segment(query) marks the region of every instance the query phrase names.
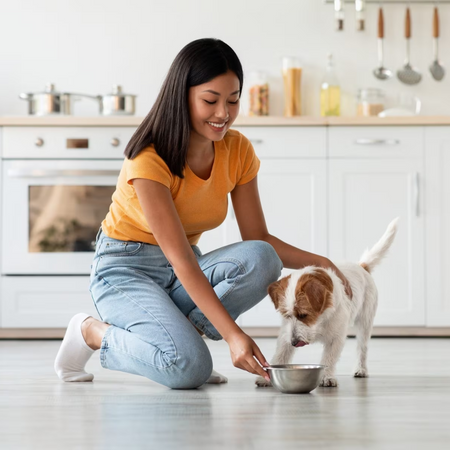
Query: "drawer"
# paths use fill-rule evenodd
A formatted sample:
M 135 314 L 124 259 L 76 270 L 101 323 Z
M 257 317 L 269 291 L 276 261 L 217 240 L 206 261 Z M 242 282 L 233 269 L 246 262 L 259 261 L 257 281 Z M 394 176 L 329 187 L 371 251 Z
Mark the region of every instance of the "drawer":
M 240 127 L 234 127 L 250 140 L 254 147 L 256 154 L 261 158 L 295 158 L 299 157 L 318 158 L 326 158 L 326 127 L 252 127 L 242 126 Z
M 30 127 L 5 127 L 3 131 L 3 148 L 2 157 L 6 159 L 11 158 L 18 158 L 49 159 L 55 158 L 62 159 L 93 159 L 112 158 L 123 159 L 123 153 L 128 142 L 135 131 L 134 127 Z
M 384 127 L 375 126 L 361 127 L 329 127 L 329 158 L 347 157 L 356 158 L 401 158 L 422 157 L 424 146 L 424 127 L 402 127 L 398 126 L 392 127 L 382 126 Z
M 61 328 L 66 327 L 71 317 L 77 313 L 82 312 L 98 317 L 97 313 L 89 292 L 89 276 L 77 277 L 30 277 L 24 276 L 12 277 L 2 276 L 0 324 L 2 328 Z

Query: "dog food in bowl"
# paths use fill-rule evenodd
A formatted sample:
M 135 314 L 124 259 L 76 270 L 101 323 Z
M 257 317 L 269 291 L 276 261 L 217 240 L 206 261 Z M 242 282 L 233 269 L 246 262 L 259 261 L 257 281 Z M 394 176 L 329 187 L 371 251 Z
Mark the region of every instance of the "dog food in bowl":
M 288 364 L 284 365 L 272 365 L 266 368 L 267 372 L 268 372 L 273 386 L 283 393 L 308 393 L 315 389 L 319 385 L 322 378 L 323 371 L 326 366 L 314 364 Z

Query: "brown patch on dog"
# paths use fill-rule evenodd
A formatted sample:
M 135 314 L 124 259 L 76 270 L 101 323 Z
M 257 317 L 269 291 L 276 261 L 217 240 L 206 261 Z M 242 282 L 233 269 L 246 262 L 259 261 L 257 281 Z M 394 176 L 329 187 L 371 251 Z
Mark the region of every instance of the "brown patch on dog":
M 289 282 L 290 275 L 289 275 L 273 283 L 268 286 L 268 293 L 275 306 L 278 311 L 280 303 L 284 295 Z
M 332 306 L 333 283 L 331 277 L 327 274 L 325 270 L 317 268 L 315 272 L 302 275 L 298 281 L 295 291 L 296 301 L 294 309 L 294 313 L 297 319 L 302 321 L 305 325 L 310 326 L 317 322 L 318 318 L 327 308 Z
M 368 265 L 364 263 L 360 263 L 360 266 L 364 269 L 369 273 L 370 273 L 370 269 Z

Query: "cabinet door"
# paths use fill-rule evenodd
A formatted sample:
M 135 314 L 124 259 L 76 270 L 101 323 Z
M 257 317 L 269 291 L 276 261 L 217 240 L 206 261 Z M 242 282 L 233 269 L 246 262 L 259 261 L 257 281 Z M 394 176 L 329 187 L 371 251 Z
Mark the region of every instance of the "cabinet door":
M 425 326 L 424 271 L 424 231 L 423 200 L 421 192 L 423 165 L 421 158 L 399 160 L 330 160 L 329 165 L 330 178 L 329 185 L 329 241 L 330 259 L 337 264 L 341 260 L 357 262 L 365 249 L 374 245 L 384 233 L 389 223 L 396 217 L 400 217 L 397 236 L 386 258 L 374 270 L 373 275 L 379 291 L 379 303 L 374 325 L 385 326 L 405 325 L 416 326 Z
M 326 208 L 326 160 L 299 159 L 293 160 L 275 160 L 263 159 L 258 177 L 258 181 L 261 200 L 269 232 L 280 239 L 296 247 L 319 254 L 326 255 L 327 251 Z M 238 324 L 249 327 L 279 326 L 281 322 L 279 314 L 268 296 L 255 307 L 240 317 Z M 235 239 L 237 226 L 234 219 L 234 226 L 229 227 L 230 239 Z M 284 269 L 282 276 L 286 275 L 292 271 Z
M 426 223 L 426 248 L 427 326 L 450 326 L 450 206 L 450 127 L 431 127 L 426 130 L 426 154 L 425 158 L 426 172 L 426 202 L 427 206 Z

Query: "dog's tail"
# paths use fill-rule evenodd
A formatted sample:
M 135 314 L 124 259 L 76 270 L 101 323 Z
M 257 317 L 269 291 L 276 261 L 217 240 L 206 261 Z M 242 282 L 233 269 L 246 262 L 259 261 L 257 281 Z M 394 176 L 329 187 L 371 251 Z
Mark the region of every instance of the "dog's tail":
M 399 219 L 398 217 L 389 224 L 387 229 L 384 234 L 378 242 L 370 249 L 366 249 L 360 259 L 359 264 L 367 271 L 371 273 L 374 267 L 378 265 L 386 254 L 392 243 L 395 237 L 397 229 L 397 224 Z

